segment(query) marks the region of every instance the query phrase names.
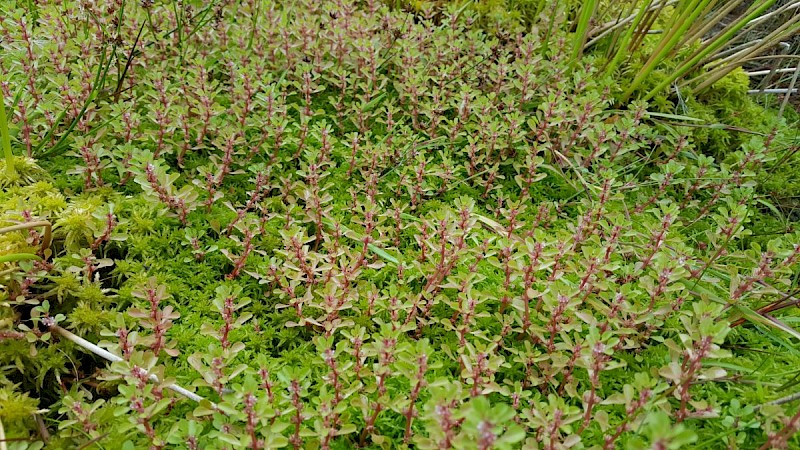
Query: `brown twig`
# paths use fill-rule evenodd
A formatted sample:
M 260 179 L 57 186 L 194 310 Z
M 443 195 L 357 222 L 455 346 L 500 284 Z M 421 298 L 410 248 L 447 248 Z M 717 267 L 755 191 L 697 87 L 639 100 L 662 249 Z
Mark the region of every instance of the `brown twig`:
M 44 227 L 44 235 L 41 244 L 41 249 L 42 253 L 49 248 L 52 242 L 52 226 L 50 222 L 46 221 L 37 221 L 33 222 L 28 222 L 2 228 L 0 228 L 0 234 L 40 227 Z

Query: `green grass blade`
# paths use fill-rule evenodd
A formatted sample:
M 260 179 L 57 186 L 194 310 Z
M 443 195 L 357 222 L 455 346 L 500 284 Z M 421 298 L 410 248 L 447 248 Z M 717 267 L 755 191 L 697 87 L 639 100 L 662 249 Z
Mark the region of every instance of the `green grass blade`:
M 387 261 L 395 264 L 399 264 L 398 259 L 394 257 L 384 250 L 378 247 L 373 244 L 368 244 L 367 247 L 368 249 L 383 259 Z
M 768 327 L 780 330 L 800 340 L 800 332 L 794 329 L 774 318 L 765 316 L 741 304 L 738 304 L 734 306 L 748 321 Z
M 23 253 L 16 253 L 12 254 L 0 256 L 0 263 L 17 262 L 21 261 L 36 260 L 42 260 L 39 256 L 33 254 Z
M 633 34 L 640 24 L 652 2 L 648 1 L 649 2 L 643 2 L 633 22 L 628 28 L 621 41 L 617 42 L 617 49 L 616 53 L 609 64 L 606 69 L 606 74 L 611 74 L 616 68 L 619 63 L 627 52 L 627 49 L 632 39 Z
M 6 174 L 10 180 L 14 178 L 16 174 L 10 142 L 10 137 L 7 120 L 5 105 L 5 97 L 2 88 L 0 88 L 0 131 L 4 156 L 6 164 Z
M 575 62 L 579 59 L 582 54 L 587 35 L 589 24 L 595 13 L 598 4 L 597 0 L 588 0 L 582 5 L 581 13 L 574 38 L 573 45 L 572 61 Z
M 736 34 L 740 30 L 754 19 L 759 16 L 773 4 L 776 0 L 768 0 L 741 20 L 722 35 L 718 36 L 706 47 L 689 60 L 683 64 L 654 88 L 645 96 L 644 100 L 648 100 L 652 98 L 672 83 L 693 69 L 697 64 L 714 51 L 718 49 L 731 40 Z
M 627 99 L 638 89 L 641 84 L 669 54 L 674 52 L 683 35 L 702 12 L 710 0 L 703 0 L 700 2 L 693 2 L 682 11 L 672 26 L 669 32 L 661 41 L 655 52 L 651 56 L 637 75 L 629 88 L 622 98 Z

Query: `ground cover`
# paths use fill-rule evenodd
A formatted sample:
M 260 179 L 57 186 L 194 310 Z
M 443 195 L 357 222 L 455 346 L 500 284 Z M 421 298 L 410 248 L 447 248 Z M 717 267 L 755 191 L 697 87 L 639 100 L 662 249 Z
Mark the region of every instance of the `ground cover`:
M 617 10 L 600 2 L 529 2 L 524 14 L 501 18 L 487 3 L 437 5 L 311 0 L 290 2 L 20 2 L 0 5 L 4 142 L 0 227 L 2 299 L 0 417 L 6 448 L 546 448 L 790 448 L 799 444 L 797 315 L 800 239 L 796 226 L 797 113 L 764 108 L 748 97 L 749 80 L 738 64 L 710 69 L 701 44 L 680 39 L 715 23 L 711 2 L 682 2 L 677 7 L 638 2 Z M 652 24 L 668 27 L 661 34 L 619 26 L 593 43 L 603 23 L 631 12 L 631 24 L 649 21 L 651 5 L 660 9 Z M 741 16 L 768 11 L 774 2 L 754 2 Z

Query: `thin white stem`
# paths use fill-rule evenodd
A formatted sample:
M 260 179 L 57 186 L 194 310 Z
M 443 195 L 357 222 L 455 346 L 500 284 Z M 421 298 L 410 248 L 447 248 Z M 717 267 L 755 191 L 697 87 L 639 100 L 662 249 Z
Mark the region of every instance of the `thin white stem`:
M 800 399 L 800 392 L 767 402 L 761 405 L 756 406 L 756 411 L 765 405 L 779 405 L 791 402 Z
M 727 60 L 731 55 L 740 53 L 743 49 L 746 50 L 762 42 L 762 39 L 755 39 L 742 44 L 741 44 L 719 52 L 708 58 L 708 60 L 713 61 L 718 61 L 723 62 Z
M 7 450 L 6 438 L 2 421 L 0 418 L 0 450 Z
M 765 75 L 769 74 L 772 71 L 768 69 L 766 70 L 762 70 L 750 72 L 746 72 L 746 73 L 749 77 Z M 792 68 L 787 68 L 778 69 L 774 72 L 776 73 L 791 73 L 797 71 L 796 67 Z
M 57 333 L 63 337 L 69 340 L 83 348 L 101 357 L 112 362 L 120 362 L 124 359 L 84 339 L 57 325 L 52 325 L 49 330 Z M 176 384 L 170 384 L 167 388 L 187 398 L 196 402 L 200 402 L 206 399 Z M 149 379 L 155 383 L 159 382 L 158 376 L 150 373 Z M 217 410 L 217 404 L 210 402 L 213 408 Z
M 748 94 L 757 94 L 761 93 L 768 94 L 778 94 L 797 93 L 798 89 L 794 88 L 795 89 L 768 89 L 760 90 L 756 89 L 747 91 Z
M 108 351 L 80 337 L 57 325 L 52 325 L 50 329 L 65 338 L 85 349 L 103 358 L 112 362 L 119 362 L 123 361 L 123 358 Z
M 753 94 L 796 94 L 798 89 L 750 89 L 747 93 L 752 95 Z
M 767 76 L 762 79 L 758 87 L 761 90 L 765 89 L 769 86 L 770 82 L 775 74 L 779 67 L 779 60 L 774 61 L 770 72 Z M 786 54 L 790 51 L 790 46 L 785 43 L 786 42 L 781 42 L 780 54 Z

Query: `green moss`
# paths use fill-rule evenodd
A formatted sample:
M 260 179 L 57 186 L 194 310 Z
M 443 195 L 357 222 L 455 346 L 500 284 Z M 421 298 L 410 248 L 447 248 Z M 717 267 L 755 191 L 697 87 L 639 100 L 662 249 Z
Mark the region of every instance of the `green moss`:
M 0 418 L 5 424 L 18 422 L 31 419 L 33 414 L 39 410 L 38 405 L 38 400 L 30 397 L 27 393 L 22 393 L 7 387 L 2 387 L 0 390 Z
M 767 134 L 781 122 L 773 111 L 766 110 L 755 102 L 747 93 L 749 86 L 749 78 L 742 69 L 736 69 L 715 83 L 695 98 L 688 98 L 686 102 L 688 115 L 701 119 L 708 125 L 714 125 L 714 127 L 702 127 L 694 130 L 692 134 L 695 143 L 703 148 L 706 153 L 717 156 L 723 156 L 738 148 L 750 139 L 748 132 Z M 725 129 L 721 125 L 730 127 Z
M 86 247 L 94 241 L 94 224 L 98 219 L 94 216 L 101 211 L 106 202 L 101 196 L 84 196 L 74 199 L 60 215 L 54 224 L 54 236 L 63 240 L 66 249 L 70 252 L 75 252 L 82 247 Z
M 101 331 L 106 327 L 109 327 L 118 311 L 107 309 L 101 309 L 96 306 L 101 305 L 108 302 L 96 301 L 85 297 L 78 301 L 75 307 L 71 310 L 69 318 L 70 326 L 77 333 L 82 336 L 99 336 Z
M 22 370 L 29 364 L 30 352 L 30 346 L 26 341 L 19 339 L 4 339 L 0 344 L 0 362 L 2 362 L 3 366 L 12 366 Z
M 33 158 L 14 156 L 13 163 L 15 171 L 12 178 L 9 178 L 6 168 L 7 161 L 4 159 L 0 160 L 0 188 L 5 189 L 14 186 L 28 185 L 48 178 L 47 172 L 40 167 Z
M 737 68 L 713 84 L 710 90 L 703 93 L 709 99 L 718 98 L 716 99 L 725 98 L 740 102 L 747 98 L 747 92 L 750 87 L 750 79 L 746 72 L 741 68 Z

